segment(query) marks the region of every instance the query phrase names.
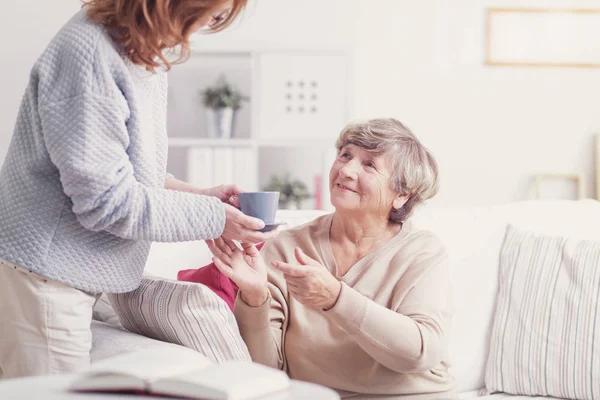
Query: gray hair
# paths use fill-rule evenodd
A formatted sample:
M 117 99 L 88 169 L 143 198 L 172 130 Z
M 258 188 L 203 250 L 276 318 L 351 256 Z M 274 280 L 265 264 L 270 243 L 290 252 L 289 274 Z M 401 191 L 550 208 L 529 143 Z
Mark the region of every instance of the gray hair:
M 342 131 L 337 140 L 336 146 L 339 152 L 344 146 L 351 144 L 377 155 L 390 155 L 392 162 L 392 174 L 390 179 L 391 189 L 401 195 L 409 197 L 406 203 L 399 209 L 392 209 L 389 219 L 392 223 L 400 224 L 408 218 L 415 207 L 436 194 L 438 190 L 438 165 L 432 153 L 422 145 L 410 129 L 395 119 L 387 118 L 385 119 L 372 119 L 365 122 L 348 124 Z

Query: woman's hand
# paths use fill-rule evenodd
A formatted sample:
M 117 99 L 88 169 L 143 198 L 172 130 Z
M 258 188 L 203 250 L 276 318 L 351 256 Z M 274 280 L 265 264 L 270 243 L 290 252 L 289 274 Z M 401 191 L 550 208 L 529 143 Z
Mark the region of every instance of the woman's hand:
M 282 262 L 271 262 L 274 267 L 283 273 L 287 283 L 288 290 L 293 298 L 304 305 L 315 308 L 327 310 L 333 307 L 336 303 L 341 291 L 341 283 L 321 264 L 304 254 L 298 246 L 295 250 L 295 256 L 301 265 L 294 265 Z
M 275 230 L 267 234 L 257 231 L 263 229 L 265 225 L 262 220 L 245 215 L 239 209 L 239 199 L 238 195 L 242 192 L 236 185 L 223 185 L 207 189 L 201 189 L 179 180 L 172 178 L 166 181 L 165 186 L 166 189 L 183 191 L 208 196 L 218 197 L 224 203 L 226 218 L 224 230 L 221 236 L 231 240 L 238 240 L 242 242 L 257 243 L 263 242 L 277 235 Z
M 200 189 L 200 193 L 207 196 L 211 196 L 219 198 L 220 200 L 237 208 L 240 206 L 238 194 L 242 192 L 235 184 L 228 184 L 226 185 L 221 185 L 216 187 L 205 189 Z
M 228 204 L 224 204 L 226 217 L 225 226 L 222 235 L 223 238 L 230 240 L 236 240 L 241 242 L 254 243 L 258 243 L 263 242 L 274 237 L 278 234 L 277 230 L 273 230 L 267 233 L 258 232 L 260 229 L 264 228 L 265 224 L 262 220 L 246 215 L 236 208 Z
M 213 188 L 200 188 L 175 178 L 171 178 L 165 181 L 165 188 L 167 189 L 187 192 L 202 195 L 216 197 L 225 203 L 233 206 L 239 209 L 239 200 L 238 196 L 242 191 L 234 184 L 221 185 Z
M 263 304 L 266 300 L 268 296 L 267 290 L 267 268 L 259 251 L 253 244 L 242 243 L 243 249 L 241 249 L 232 241 L 221 237 L 214 240 L 207 240 L 206 242 L 213 256 L 213 261 L 218 269 L 222 273 L 236 284 L 241 292 L 242 299 L 251 307 L 257 307 Z

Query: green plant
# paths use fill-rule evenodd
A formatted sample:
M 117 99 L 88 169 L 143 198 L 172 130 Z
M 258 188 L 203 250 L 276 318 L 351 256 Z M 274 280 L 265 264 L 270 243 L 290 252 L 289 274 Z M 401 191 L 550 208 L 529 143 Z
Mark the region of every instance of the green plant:
M 236 87 L 229 83 L 225 77 L 221 76 L 215 83 L 215 84 L 201 91 L 204 106 L 210 109 L 214 109 L 231 108 L 235 110 L 241 108 L 242 102 L 249 99 L 247 96 L 242 95 L 240 91 Z
M 284 206 L 292 202 L 296 203 L 296 207 L 300 207 L 300 202 L 311 197 L 308 191 L 306 184 L 297 179 L 291 179 L 289 172 L 281 176 L 273 175 L 269 182 L 263 189 L 265 191 L 278 191 L 280 194 L 279 201 L 280 205 Z

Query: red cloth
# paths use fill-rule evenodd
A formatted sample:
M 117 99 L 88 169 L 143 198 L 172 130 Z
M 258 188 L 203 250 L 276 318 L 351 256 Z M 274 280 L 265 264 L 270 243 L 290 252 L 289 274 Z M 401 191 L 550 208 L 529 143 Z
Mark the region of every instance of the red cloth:
M 233 310 L 234 305 L 238 290 L 238 288 L 236 284 L 220 272 L 214 263 L 211 263 L 203 267 L 195 269 L 182 270 L 178 272 L 177 280 L 203 284 L 208 287 L 228 304 L 231 310 Z M 263 247 L 264 243 L 257 244 L 257 249 L 259 250 Z

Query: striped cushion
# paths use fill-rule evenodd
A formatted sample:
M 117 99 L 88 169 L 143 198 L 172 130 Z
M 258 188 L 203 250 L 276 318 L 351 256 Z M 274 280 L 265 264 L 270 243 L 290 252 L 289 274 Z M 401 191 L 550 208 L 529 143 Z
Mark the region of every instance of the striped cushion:
M 500 256 L 500 275 L 499 292 L 486 373 L 486 385 L 489 390 L 524 395 L 540 395 L 571 399 L 600 399 L 600 243 L 564 237 L 556 237 L 536 234 L 509 226 Z
M 124 328 L 135 333 L 162 341 L 178 344 L 198 351 L 217 363 L 229 360 L 251 360 L 248 350 L 240 334 L 234 315 L 225 302 L 204 285 L 185 282 L 180 282 L 154 277 L 144 277 L 139 288 L 131 292 L 118 294 L 109 294 L 108 297 Z

